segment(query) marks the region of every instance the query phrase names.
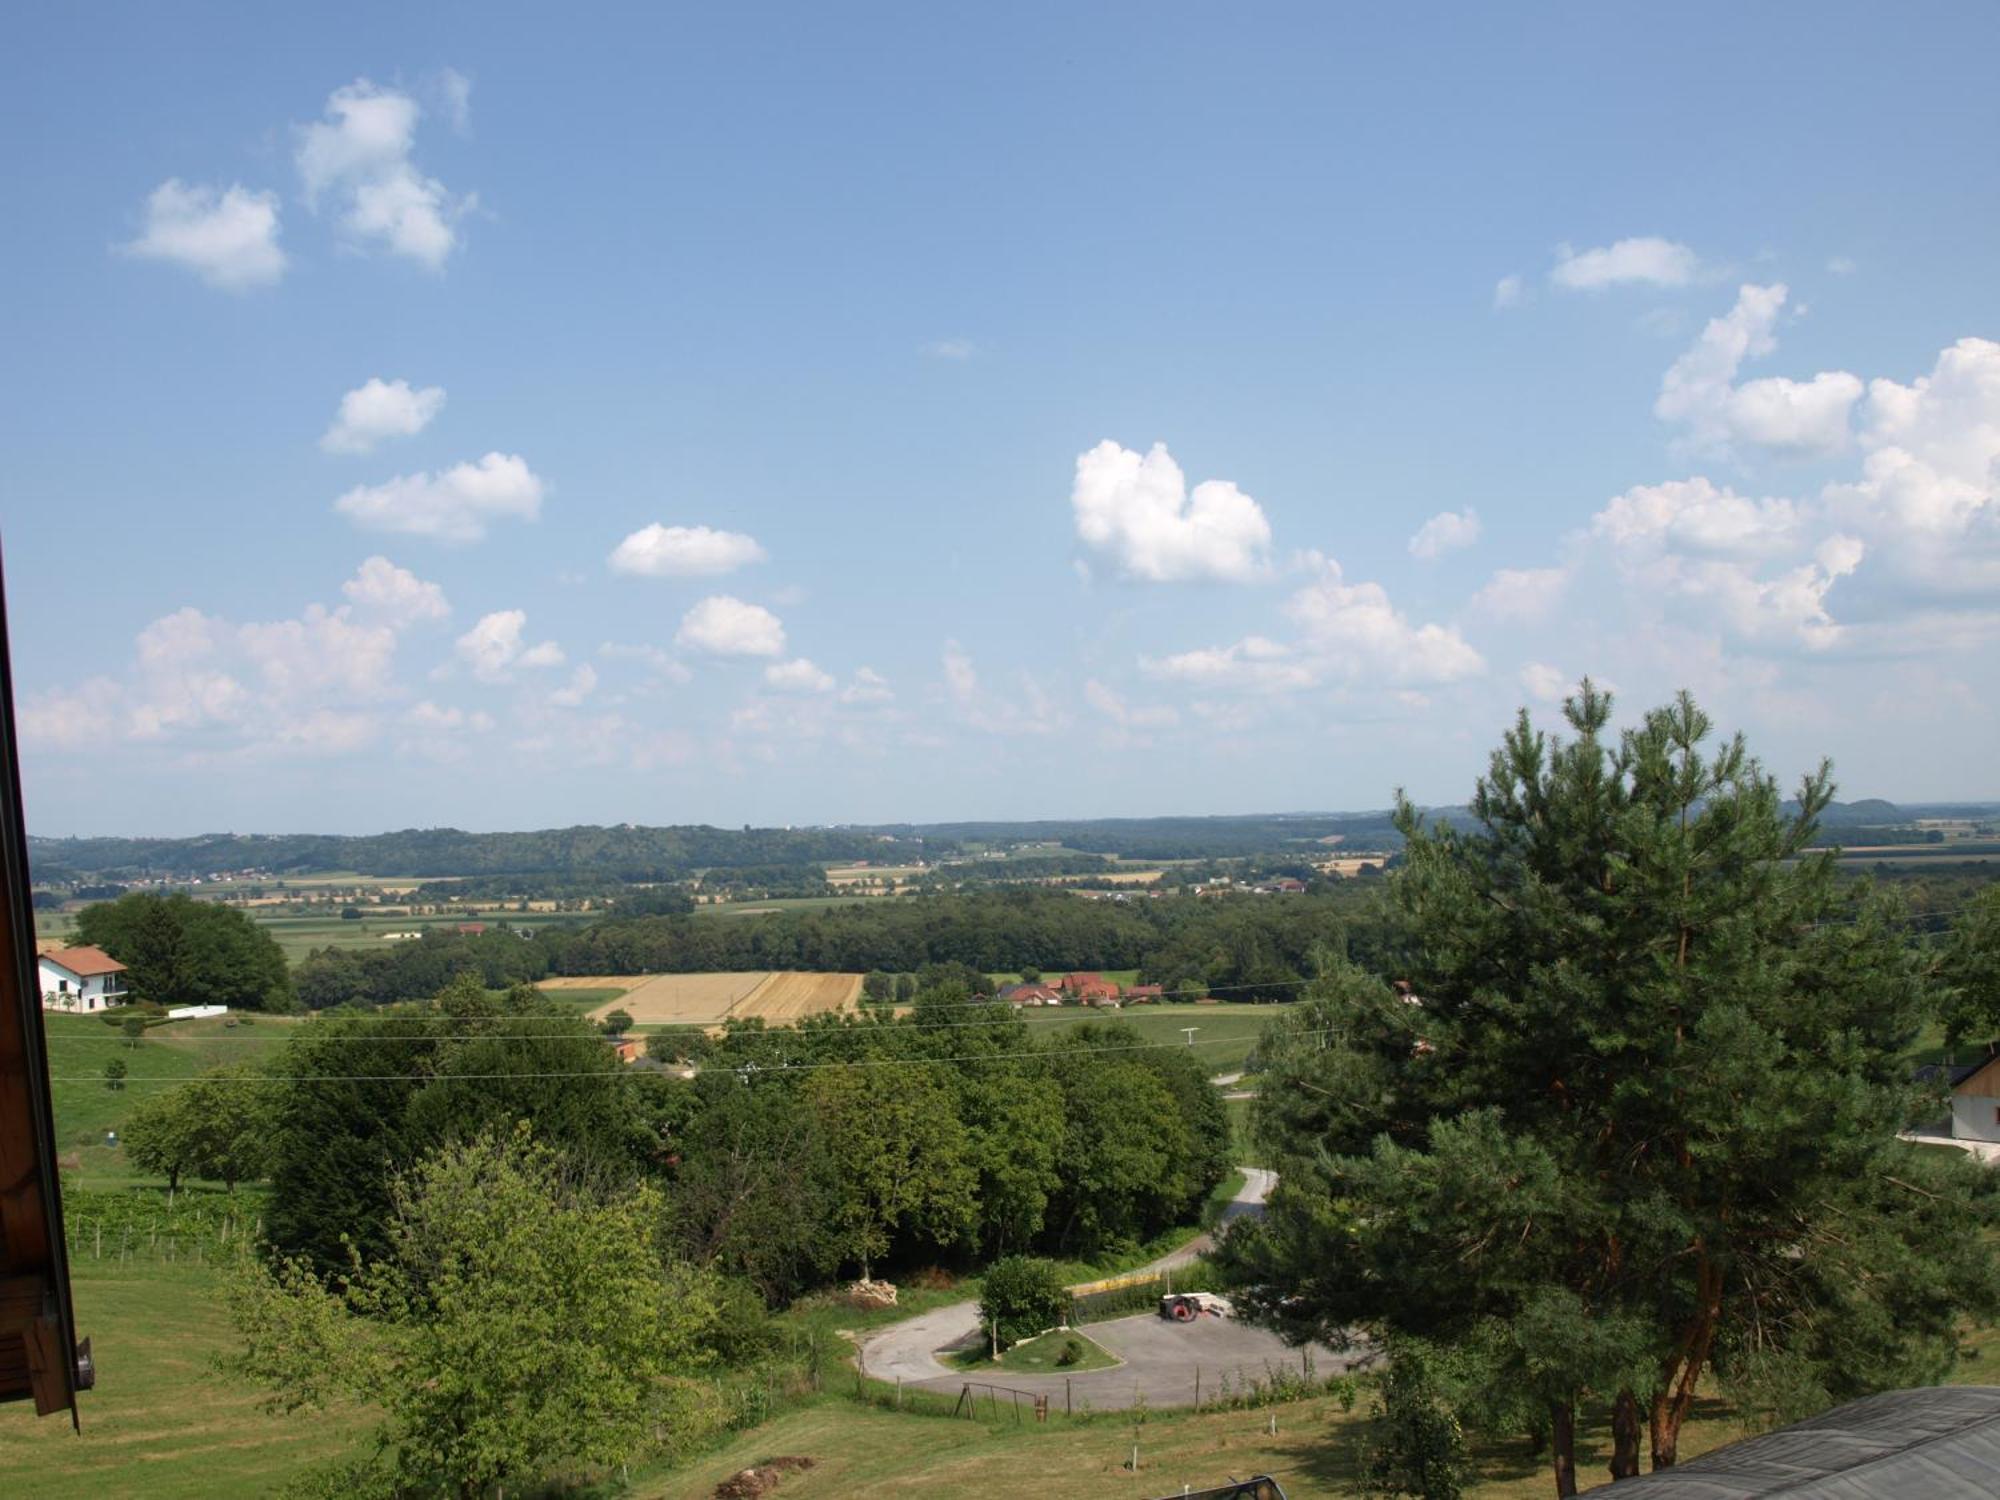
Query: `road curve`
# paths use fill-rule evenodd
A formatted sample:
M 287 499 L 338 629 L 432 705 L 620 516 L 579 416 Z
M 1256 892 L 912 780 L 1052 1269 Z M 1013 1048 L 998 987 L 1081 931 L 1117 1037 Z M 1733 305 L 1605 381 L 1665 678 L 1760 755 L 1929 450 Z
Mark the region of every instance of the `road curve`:
M 1203 1318 L 1191 1324 L 1174 1324 L 1148 1313 L 1090 1326 L 1090 1338 L 1122 1362 L 1118 1367 L 1065 1377 L 996 1373 L 1007 1388 L 1066 1397 L 1077 1404 L 1112 1410 L 1138 1404 L 1179 1406 L 1195 1399 L 1197 1371 L 1208 1394 L 1218 1393 L 1225 1378 L 1234 1383 L 1266 1378 L 1279 1369 L 1299 1371 L 1309 1359 L 1313 1371 L 1324 1377 L 1349 1367 L 1355 1360 L 1318 1346 L 1303 1351 L 1288 1347 L 1272 1333 L 1227 1319 Z M 859 1353 L 861 1369 L 871 1377 L 955 1393 L 970 1377 L 941 1364 L 938 1354 L 975 1344 L 981 1335 L 976 1302 L 965 1300 L 885 1327 L 862 1343 Z M 1222 1223 L 1261 1212 L 1277 1176 L 1267 1169 L 1244 1167 L 1244 1185 L 1224 1209 Z M 1211 1233 L 1203 1233 L 1131 1274 L 1161 1273 L 1189 1263 L 1214 1244 Z

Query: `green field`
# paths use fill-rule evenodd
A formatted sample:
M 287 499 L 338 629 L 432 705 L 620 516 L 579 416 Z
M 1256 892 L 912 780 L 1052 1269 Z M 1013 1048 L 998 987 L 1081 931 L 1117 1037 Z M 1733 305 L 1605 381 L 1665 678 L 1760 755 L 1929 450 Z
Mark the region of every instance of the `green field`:
M 1114 1020 L 1137 1029 L 1148 1042 L 1177 1043 L 1186 1041 L 1183 1027 L 1195 1027 L 1194 1050 L 1211 1076 L 1241 1070 L 1263 1029 L 1296 1002 L 1276 1004 L 1156 1005 L 1129 1007 L 1113 1012 L 1067 1007 L 1055 1012 L 1027 1010 L 1020 1013 L 1039 1034 L 1096 1020 Z
M 167 1023 L 150 1028 L 137 1048 L 129 1046 L 119 1030 L 95 1017 L 44 1013 L 59 1148 L 83 1184 L 96 1187 L 134 1180 L 121 1151 L 104 1146 L 105 1131 L 118 1128 L 134 1105 L 172 1083 L 182 1081 L 220 1064 L 268 1058 L 287 1041 L 301 1021 L 278 1017 L 223 1017 Z M 103 1083 L 104 1065 L 113 1058 L 124 1060 L 129 1070 L 125 1088 L 113 1091 Z
M 1069 1330 L 1057 1330 L 1022 1342 L 1004 1351 L 996 1363 L 985 1349 L 976 1348 L 954 1352 L 946 1361 L 954 1368 L 963 1371 L 971 1378 L 988 1378 L 1003 1382 L 1007 1374 L 1077 1374 L 1114 1366 L 1119 1362 L 1080 1332 Z M 1079 1354 L 1071 1364 L 1064 1365 L 1058 1362 L 1066 1346 L 1073 1342 Z
M 463 922 L 534 928 L 579 920 L 577 914 L 569 913 L 467 910 L 447 916 L 365 915 L 358 919 L 342 919 L 336 909 L 304 916 L 252 908 L 247 910 L 257 923 L 272 933 L 288 960 L 295 964 L 315 948 L 385 948 L 392 945 L 383 934 L 434 929 L 450 932 Z

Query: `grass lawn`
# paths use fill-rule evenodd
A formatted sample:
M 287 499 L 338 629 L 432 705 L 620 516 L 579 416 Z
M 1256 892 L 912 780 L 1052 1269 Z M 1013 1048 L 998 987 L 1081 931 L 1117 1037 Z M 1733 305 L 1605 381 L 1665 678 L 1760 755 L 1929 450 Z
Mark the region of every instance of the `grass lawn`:
M 1017 1344 L 1004 1351 L 996 1363 L 984 1349 L 963 1350 L 949 1356 L 946 1362 L 976 1378 L 982 1372 L 991 1375 L 1008 1373 L 1075 1374 L 1114 1366 L 1119 1362 L 1080 1332 L 1057 1330 Z M 1060 1363 L 1060 1357 L 1070 1343 L 1077 1347 L 1077 1356 L 1068 1364 Z
M 580 1015 L 600 1005 L 623 996 L 627 991 L 624 987 L 611 986 L 607 987 L 568 989 L 542 989 L 542 995 L 564 1011 Z M 634 1031 L 642 1031 L 649 1028 L 635 1024 Z
M 289 962 L 296 964 L 315 948 L 384 948 L 391 946 L 383 934 L 434 929 L 449 932 L 462 923 L 480 922 L 491 926 L 501 924 L 533 928 L 579 921 L 579 914 L 468 909 L 448 916 L 366 915 L 358 919 L 341 919 L 337 908 L 300 916 L 273 908 L 251 908 L 248 913 L 275 938 Z
M 220 1064 L 268 1058 L 293 1035 L 300 1020 L 268 1016 L 201 1019 L 168 1023 L 150 1028 L 138 1048 L 128 1046 L 120 1031 L 95 1017 L 44 1013 L 59 1151 L 80 1161 L 75 1173 L 86 1185 L 98 1187 L 137 1179 L 125 1165 L 122 1151 L 103 1145 L 105 1131 L 118 1128 L 135 1104 L 169 1086 Z M 124 1089 L 107 1089 L 102 1076 L 107 1060 L 124 1060 L 129 1070 Z
M 1178 1043 L 1186 1040 L 1183 1027 L 1196 1027 L 1193 1050 L 1211 1076 L 1241 1070 L 1264 1029 L 1295 1002 L 1274 1004 L 1156 1005 L 1130 1007 L 1114 1012 L 1067 1008 L 1057 1011 L 1022 1011 L 1039 1035 L 1094 1020 L 1114 1020 L 1136 1028 L 1147 1042 Z
M 216 1270 L 135 1260 L 128 1264 L 74 1262 L 71 1275 L 81 1334 L 91 1338 L 98 1374 L 96 1389 L 81 1396 L 81 1435 L 63 1417 L 36 1418 L 27 1403 L 0 1405 L 0 1494 L 42 1500 L 98 1500 L 104 1496 L 143 1495 L 152 1500 L 200 1500 L 200 1496 L 268 1496 L 304 1467 L 348 1451 L 369 1424 L 354 1410 L 277 1417 L 258 1409 L 263 1392 L 252 1383 L 217 1371 L 213 1361 L 235 1347 Z

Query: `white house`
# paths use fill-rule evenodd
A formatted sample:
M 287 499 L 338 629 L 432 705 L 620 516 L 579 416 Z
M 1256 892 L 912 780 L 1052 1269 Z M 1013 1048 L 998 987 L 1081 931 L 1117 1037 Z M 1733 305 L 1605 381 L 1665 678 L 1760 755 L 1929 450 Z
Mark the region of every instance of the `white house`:
M 43 1009 L 82 1012 L 99 1011 L 126 1002 L 125 967 L 96 947 L 84 946 L 54 950 L 37 958 Z

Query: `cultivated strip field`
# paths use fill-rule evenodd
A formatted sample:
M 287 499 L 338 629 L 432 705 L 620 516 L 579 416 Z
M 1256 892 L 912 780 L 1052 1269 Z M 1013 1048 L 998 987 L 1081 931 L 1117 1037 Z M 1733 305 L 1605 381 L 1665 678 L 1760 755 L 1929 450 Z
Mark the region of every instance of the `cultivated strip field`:
M 749 971 L 625 976 L 570 977 L 543 981 L 539 987 L 549 991 L 620 988 L 627 992 L 590 1012 L 594 1020 L 614 1010 L 625 1010 L 637 1024 L 716 1023 L 724 1019 L 757 1016 L 776 1022 L 791 1021 L 820 1012 L 850 1009 L 858 1002 L 863 976 L 859 974 Z

